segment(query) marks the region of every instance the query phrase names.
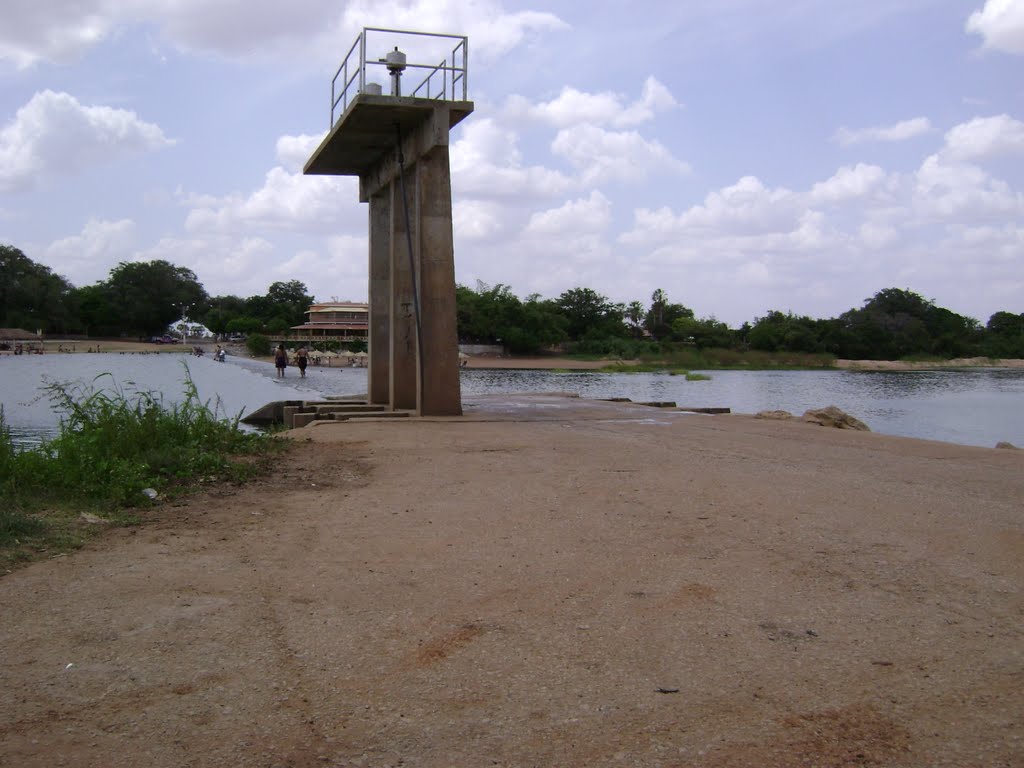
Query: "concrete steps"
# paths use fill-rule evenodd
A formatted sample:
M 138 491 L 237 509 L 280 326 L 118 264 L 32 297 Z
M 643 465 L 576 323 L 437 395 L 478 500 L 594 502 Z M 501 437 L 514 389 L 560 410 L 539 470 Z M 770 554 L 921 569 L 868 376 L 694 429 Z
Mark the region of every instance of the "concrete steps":
M 300 404 L 283 406 L 281 423 L 287 428 L 299 428 L 315 421 L 342 421 L 361 418 L 406 418 L 410 413 L 406 411 L 392 411 L 383 405 L 375 405 L 357 401 L 331 401 L 329 402 L 308 402 Z

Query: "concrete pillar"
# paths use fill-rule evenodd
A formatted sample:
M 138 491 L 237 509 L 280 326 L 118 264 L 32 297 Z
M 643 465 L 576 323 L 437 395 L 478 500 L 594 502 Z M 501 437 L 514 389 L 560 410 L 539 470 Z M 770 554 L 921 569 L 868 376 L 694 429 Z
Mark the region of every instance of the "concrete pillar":
M 369 347 L 368 370 L 368 402 L 372 404 L 388 404 L 390 400 L 390 379 L 391 357 L 390 319 L 391 221 L 392 202 L 390 189 L 386 188 L 369 198 L 369 324 L 368 333 Z
M 448 144 L 433 147 L 417 161 L 416 192 L 420 259 L 418 281 L 421 311 L 423 369 L 419 395 L 419 408 L 421 415 L 462 415 L 458 350 L 450 169 Z
M 419 368 L 413 285 L 413 265 L 419 261 L 417 242 L 417 218 L 413 208 L 415 200 L 413 193 L 416 187 L 416 165 L 405 170 L 405 187 L 409 200 L 409 231 L 413 247 L 412 264 L 410 264 L 409 247 L 401 180 L 397 178 L 390 184 L 391 204 L 390 275 L 390 315 L 391 321 L 390 348 L 391 352 L 390 377 L 390 403 L 393 410 L 416 410 L 418 406 L 417 396 Z

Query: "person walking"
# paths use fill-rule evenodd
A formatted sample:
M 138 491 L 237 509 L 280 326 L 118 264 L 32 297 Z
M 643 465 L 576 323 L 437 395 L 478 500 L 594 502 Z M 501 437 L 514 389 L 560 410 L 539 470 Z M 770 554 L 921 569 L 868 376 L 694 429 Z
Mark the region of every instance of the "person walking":
M 274 355 L 274 359 L 278 378 L 284 378 L 285 374 L 285 369 L 288 363 L 288 357 L 282 342 L 276 349 Z
M 306 374 L 306 369 L 308 362 L 308 352 L 305 346 L 301 346 L 296 353 L 296 362 L 300 371 L 300 378 L 305 378 Z

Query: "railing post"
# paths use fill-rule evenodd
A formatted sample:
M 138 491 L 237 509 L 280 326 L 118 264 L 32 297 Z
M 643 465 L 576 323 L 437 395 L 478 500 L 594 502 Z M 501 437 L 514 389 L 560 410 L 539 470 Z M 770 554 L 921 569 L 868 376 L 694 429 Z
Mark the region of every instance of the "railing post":
M 468 37 L 463 37 L 463 65 L 462 69 L 463 79 L 463 101 L 468 100 Z M 453 97 L 454 95 L 454 87 L 453 89 Z
M 364 94 L 366 85 L 366 27 L 360 34 L 360 77 L 359 92 Z

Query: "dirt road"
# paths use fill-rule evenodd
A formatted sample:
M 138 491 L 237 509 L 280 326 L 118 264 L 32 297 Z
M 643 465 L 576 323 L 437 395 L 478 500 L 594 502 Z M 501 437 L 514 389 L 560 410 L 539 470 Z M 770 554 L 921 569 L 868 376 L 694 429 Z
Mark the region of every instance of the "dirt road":
M 0 765 L 7 766 L 613 766 L 1024 766 L 1024 452 L 956 446 L 736 416 L 702 416 L 537 396 L 527 400 L 479 400 L 462 420 L 345 423 L 297 430 L 300 444 L 272 479 L 158 509 L 141 528 L 111 532 L 80 552 L 16 571 L 0 579 Z

